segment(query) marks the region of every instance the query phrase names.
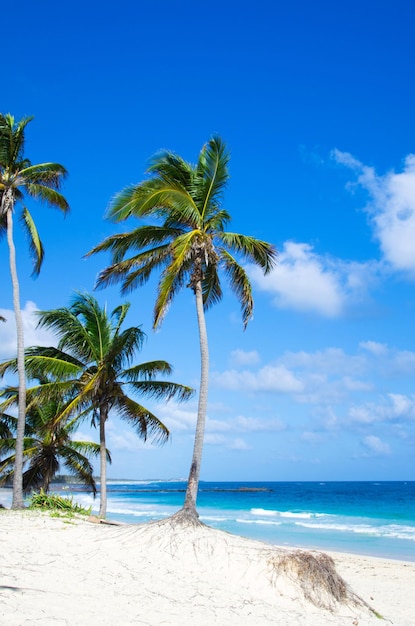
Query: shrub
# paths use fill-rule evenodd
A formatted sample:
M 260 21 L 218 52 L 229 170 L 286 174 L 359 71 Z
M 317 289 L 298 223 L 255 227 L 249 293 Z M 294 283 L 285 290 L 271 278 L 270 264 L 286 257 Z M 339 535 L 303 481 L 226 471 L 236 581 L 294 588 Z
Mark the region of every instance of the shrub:
M 59 511 L 63 513 L 74 514 L 90 515 L 92 506 L 87 509 L 75 502 L 74 503 L 72 498 L 64 497 L 54 494 L 47 494 L 41 489 L 39 493 L 33 493 L 30 499 L 29 509 L 37 509 L 50 510 L 55 512 Z

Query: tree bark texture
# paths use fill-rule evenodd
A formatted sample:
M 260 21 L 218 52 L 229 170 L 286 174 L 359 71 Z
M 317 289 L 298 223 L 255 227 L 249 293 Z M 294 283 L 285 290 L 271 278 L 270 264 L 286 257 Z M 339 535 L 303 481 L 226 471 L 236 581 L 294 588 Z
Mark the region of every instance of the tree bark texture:
M 17 343 L 17 348 L 18 392 L 18 415 L 16 435 L 15 454 L 15 462 L 13 480 L 13 486 L 12 509 L 20 509 L 24 508 L 23 486 L 23 452 L 26 416 L 26 386 L 24 352 L 24 336 L 23 325 L 20 302 L 20 292 L 17 272 L 15 247 L 13 239 L 13 213 L 14 201 L 11 190 L 5 190 L 3 198 L 4 203 L 3 210 L 5 210 L 7 222 L 7 239 L 9 250 L 9 258 L 13 295 L 13 304 L 15 316 Z
M 100 412 L 99 426 L 100 428 L 100 502 L 99 517 L 105 519 L 107 508 L 107 468 L 106 445 L 106 432 L 105 430 L 108 412 L 106 407 L 101 407 Z
M 198 281 L 195 287 L 195 294 L 199 334 L 201 362 L 201 372 L 199 396 L 197 420 L 196 427 L 193 454 L 189 475 L 184 506 L 183 508 L 185 512 L 193 516 L 198 516 L 196 506 L 201 464 L 203 449 L 207 407 L 208 391 L 209 358 L 208 345 L 208 340 L 203 301 L 201 281 Z

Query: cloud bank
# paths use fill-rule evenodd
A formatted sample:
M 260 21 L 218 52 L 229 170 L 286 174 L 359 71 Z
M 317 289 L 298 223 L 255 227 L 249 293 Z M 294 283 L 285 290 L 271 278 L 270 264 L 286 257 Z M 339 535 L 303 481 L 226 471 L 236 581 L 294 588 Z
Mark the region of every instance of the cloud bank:
M 395 270 L 409 272 L 415 279 L 415 248 L 414 244 L 415 236 L 415 154 L 410 154 L 405 158 L 401 172 L 391 171 L 382 176 L 377 174 L 374 168 L 364 164 L 349 153 L 334 149 L 331 155 L 336 162 L 349 168 L 356 172 L 357 179 L 354 184 L 348 185 L 351 190 L 355 184 L 366 190 L 369 196 L 369 202 L 366 208 L 374 229 L 374 234 L 380 245 L 384 258 Z
M 335 318 L 343 314 L 348 304 L 359 301 L 365 296 L 368 287 L 373 281 L 378 271 L 377 263 L 373 262 L 366 263 L 348 262 L 333 257 L 318 255 L 309 244 L 286 241 L 279 256 L 277 267 L 269 274 L 264 276 L 259 268 L 253 266 L 249 268 L 249 274 L 257 289 L 270 293 L 274 296 L 273 302 L 278 308 L 291 309 L 301 312 L 310 312 L 329 318 Z

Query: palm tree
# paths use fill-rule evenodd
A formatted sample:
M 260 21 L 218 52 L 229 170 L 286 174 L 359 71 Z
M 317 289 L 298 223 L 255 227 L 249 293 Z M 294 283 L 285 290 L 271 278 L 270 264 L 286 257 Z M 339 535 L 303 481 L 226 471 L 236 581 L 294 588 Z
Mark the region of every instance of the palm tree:
M 105 308 L 101 308 L 95 298 L 88 294 L 76 294 L 70 307 L 40 312 L 39 326 L 51 329 L 60 337 L 58 348 L 33 347 L 26 350 L 26 370 L 29 377 L 51 376 L 55 382 L 40 386 L 32 392 L 47 400 L 49 392 L 53 396 L 58 388 L 64 393 L 72 395 L 57 419 L 62 419 L 76 411 L 80 414 L 92 414 L 92 424 L 99 424 L 100 440 L 100 505 L 99 516 L 105 519 L 107 503 L 106 476 L 106 424 L 111 408 L 132 425 L 143 440 L 151 437 L 154 442 L 164 443 L 170 433 L 165 425 L 149 410 L 128 396 L 123 389 L 126 385 L 139 395 L 158 400 L 176 398 L 181 401 L 189 398 L 194 393 L 191 388 L 175 383 L 156 379 L 158 375 L 169 376 L 172 372 L 171 364 L 161 360 L 130 366 L 136 352 L 141 349 L 146 336 L 140 327 L 131 327 L 121 331 L 121 327 L 129 310 L 130 304 L 119 305 L 109 316 Z M 8 361 L 0 365 L 0 375 L 15 367 L 15 361 Z
M 221 138 L 213 137 L 201 150 L 197 164 L 193 165 L 172 152 L 163 152 L 154 156 L 148 170 L 149 178 L 136 185 L 125 188 L 112 200 L 108 214 L 109 218 L 117 222 L 133 217 L 149 219 L 150 225 L 141 225 L 129 232 L 108 237 L 88 254 L 106 251 L 112 252 L 112 264 L 100 273 L 97 285 L 103 286 L 121 282 L 123 294 L 147 282 L 153 272 L 161 271 L 154 311 L 153 328 L 158 327 L 176 294 L 185 286 L 190 287 L 194 293 L 197 313 L 201 358 L 201 375 L 197 421 L 193 453 L 184 507 L 177 515 L 177 519 L 198 521 L 196 502 L 202 455 L 207 404 L 209 359 L 205 311 L 222 299 L 222 293 L 219 272 L 223 271 L 241 305 L 244 328 L 252 316 L 253 302 L 251 285 L 245 269 L 238 261 L 238 258 L 257 264 L 266 273 L 272 269 L 276 260 L 276 252 L 273 246 L 256 238 L 225 231 L 226 227 L 231 218 L 228 212 L 221 207 L 222 196 L 229 178 L 228 169 L 229 156 Z
M 28 116 L 18 122 L 9 114 L 0 114 L 0 229 L 6 229 L 9 252 L 9 260 L 13 294 L 13 304 L 15 315 L 17 339 L 17 355 L 19 388 L 18 417 L 16 436 L 15 467 L 13 482 L 13 491 L 12 508 L 18 509 L 24 507 L 22 479 L 23 465 L 23 442 L 25 427 L 26 389 L 24 358 L 24 337 L 20 301 L 19 284 L 16 263 L 16 254 L 13 236 L 13 219 L 16 203 L 23 203 L 24 194 L 42 201 L 66 213 L 70 209 L 65 199 L 59 192 L 60 184 L 67 171 L 58 163 L 45 163 L 34 165 L 24 156 L 25 128 L 33 118 Z M 43 259 L 44 250 L 34 221 L 27 208 L 23 205 L 21 215 L 23 224 L 29 237 L 30 249 L 34 263 L 33 275 L 39 274 Z
M 46 494 L 49 490 L 50 484 L 62 465 L 81 482 L 91 489 L 95 498 L 96 488 L 92 466 L 88 457 L 99 455 L 99 445 L 93 442 L 72 440 L 72 435 L 76 431 L 79 422 L 77 418 L 56 421 L 56 417 L 62 412 L 63 400 L 58 398 L 37 402 L 35 397 L 27 406 L 26 431 L 23 456 L 25 464 L 29 464 L 23 475 L 23 491 L 27 493 L 32 490 L 42 489 Z M 0 454 L 3 458 L 0 462 L 0 484 L 7 483 L 14 474 L 16 440 L 12 433 L 16 431 L 17 419 L 3 412 L 3 407 L 9 408 L 18 403 L 18 392 L 16 388 L 6 388 L 1 395 L 7 399 L 0 406 Z M 40 380 L 41 384 L 46 384 L 46 380 Z

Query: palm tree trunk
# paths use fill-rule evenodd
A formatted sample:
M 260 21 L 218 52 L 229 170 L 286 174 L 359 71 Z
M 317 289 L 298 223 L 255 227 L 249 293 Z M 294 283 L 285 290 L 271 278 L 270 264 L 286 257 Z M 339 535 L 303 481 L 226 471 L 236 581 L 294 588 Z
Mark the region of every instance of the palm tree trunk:
M 199 334 L 201 361 L 201 374 L 199 396 L 198 411 L 195 435 L 193 454 L 188 481 L 184 506 L 183 511 L 187 517 L 199 518 L 196 508 L 196 504 L 198 489 L 203 448 L 208 396 L 208 380 L 209 362 L 208 341 L 203 301 L 201 282 L 199 280 L 195 287 L 195 294 Z
M 106 438 L 105 425 L 108 415 L 107 407 L 101 407 L 100 412 L 100 420 L 99 418 L 100 426 L 100 502 L 99 517 L 105 519 L 107 507 L 107 468 L 106 445 Z
M 13 238 L 13 199 L 11 190 L 7 190 L 4 194 L 3 199 L 3 210 L 6 214 L 7 224 L 7 238 L 9 250 L 10 271 L 11 275 L 13 294 L 13 303 L 15 316 L 17 340 L 17 365 L 19 386 L 18 397 L 18 416 L 16 433 L 15 456 L 15 462 L 13 480 L 13 486 L 12 509 L 20 509 L 24 508 L 23 488 L 23 452 L 25 428 L 26 400 L 26 387 L 25 372 L 24 349 L 24 338 L 22 317 L 21 312 L 19 286 L 16 263 L 16 256 Z

